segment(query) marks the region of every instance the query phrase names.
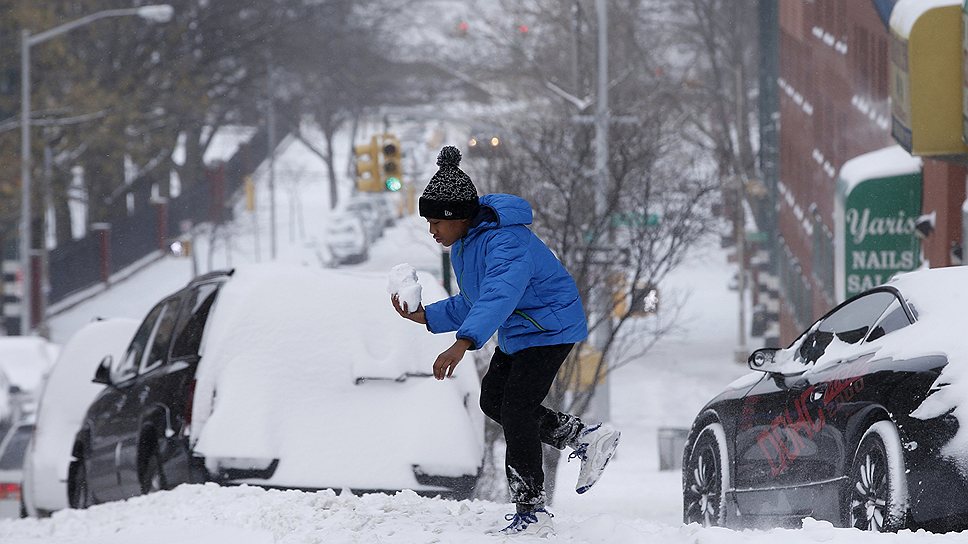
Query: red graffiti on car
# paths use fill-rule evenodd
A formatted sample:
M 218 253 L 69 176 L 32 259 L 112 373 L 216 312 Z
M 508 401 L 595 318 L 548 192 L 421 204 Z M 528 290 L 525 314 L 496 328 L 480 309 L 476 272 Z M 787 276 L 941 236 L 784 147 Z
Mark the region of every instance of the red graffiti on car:
M 829 418 L 837 413 L 844 402 L 848 402 L 864 388 L 863 376 L 867 373 L 872 358 L 868 357 L 863 361 L 834 369 L 830 378 L 819 384 L 812 385 L 804 389 L 782 413 L 769 422 L 769 426 L 757 435 L 757 446 L 769 464 L 771 473 L 774 477 L 785 473 L 796 459 L 803 455 L 808 447 L 808 441 L 812 441 L 825 427 Z M 759 400 L 755 396 L 748 397 L 743 409 L 744 421 L 753 414 L 747 412 L 748 407 L 752 413 L 753 404 Z

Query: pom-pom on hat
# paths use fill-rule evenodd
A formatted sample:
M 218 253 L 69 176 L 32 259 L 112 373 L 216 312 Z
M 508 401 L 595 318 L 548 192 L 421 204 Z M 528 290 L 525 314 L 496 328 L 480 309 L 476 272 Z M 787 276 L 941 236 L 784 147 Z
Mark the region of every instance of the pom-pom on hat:
M 450 146 L 445 146 L 440 151 L 436 162 L 439 167 L 419 199 L 419 214 L 425 218 L 434 219 L 470 219 L 476 216 L 479 209 L 479 201 L 476 188 L 469 176 L 458 167 L 461 159 L 460 151 L 456 147 Z

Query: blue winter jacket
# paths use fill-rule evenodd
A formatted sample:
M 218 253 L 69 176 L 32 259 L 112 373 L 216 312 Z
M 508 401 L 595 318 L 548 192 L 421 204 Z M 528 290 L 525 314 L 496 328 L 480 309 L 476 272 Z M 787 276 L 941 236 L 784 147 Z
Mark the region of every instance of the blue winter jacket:
M 456 337 L 472 341 L 474 349 L 480 348 L 497 330 L 499 347 L 504 353 L 511 354 L 528 347 L 579 342 L 587 337 L 587 325 L 579 293 L 572 277 L 545 244 L 527 226 L 533 221 L 532 209 L 526 200 L 509 194 L 490 194 L 481 197 L 480 204 L 493 210 L 497 221 L 485 221 L 470 228 L 467 234 L 451 247 L 451 259 L 460 292 L 456 295 L 425 307 L 428 330 L 435 333 L 457 331 Z

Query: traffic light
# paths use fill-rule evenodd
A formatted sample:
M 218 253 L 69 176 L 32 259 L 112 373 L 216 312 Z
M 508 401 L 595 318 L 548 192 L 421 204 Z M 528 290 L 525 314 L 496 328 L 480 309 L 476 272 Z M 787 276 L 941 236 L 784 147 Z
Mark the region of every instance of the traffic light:
M 382 164 L 383 180 L 383 188 L 388 191 L 396 192 L 402 188 L 402 151 L 399 139 L 394 134 L 384 134 L 382 142 L 382 151 L 383 159 Z
M 356 180 L 357 190 L 363 192 L 378 192 L 383 190 L 383 180 L 380 169 L 380 148 L 376 137 L 372 136 L 369 144 L 363 144 L 355 145 L 353 149 L 356 161 Z

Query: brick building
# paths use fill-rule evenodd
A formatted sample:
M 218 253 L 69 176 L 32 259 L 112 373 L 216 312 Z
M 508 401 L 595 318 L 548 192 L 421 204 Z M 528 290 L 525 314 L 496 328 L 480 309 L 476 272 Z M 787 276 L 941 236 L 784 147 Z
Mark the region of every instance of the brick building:
M 889 78 L 891 36 L 888 23 L 894 2 L 874 0 L 779 0 L 778 71 L 776 75 L 779 99 L 780 126 L 777 138 L 779 169 L 776 185 L 778 235 L 775 259 L 780 286 L 780 341 L 785 346 L 815 319 L 841 301 L 836 287 L 835 253 L 844 249 L 836 239 L 836 208 L 841 167 L 855 157 L 896 144 L 891 134 L 891 112 Z M 929 159 L 923 161 L 922 213 L 936 212 L 934 232 L 922 243 L 923 259 L 933 266 L 960 264 L 955 256 L 961 240 L 961 208 L 965 198 L 965 168 L 949 156 L 946 161 Z

